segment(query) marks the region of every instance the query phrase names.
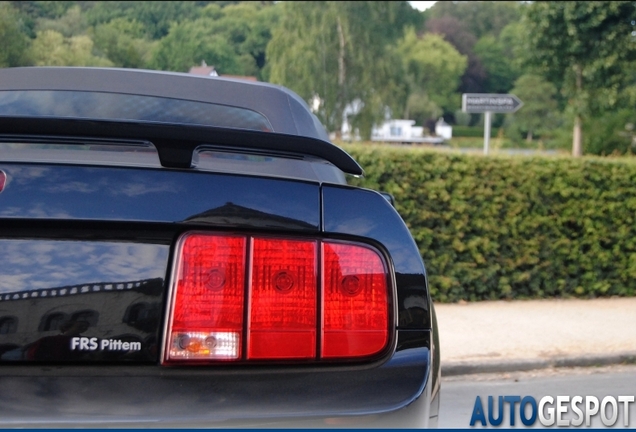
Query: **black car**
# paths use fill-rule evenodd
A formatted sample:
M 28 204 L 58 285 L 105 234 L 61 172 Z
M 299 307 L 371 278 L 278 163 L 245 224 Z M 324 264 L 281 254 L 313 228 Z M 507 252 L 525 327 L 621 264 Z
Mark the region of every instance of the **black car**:
M 383 194 L 346 185 L 346 175 L 362 176 L 362 169 L 347 153 L 331 143 L 323 127 L 301 98 L 286 88 L 263 83 L 151 71 L 80 68 L 17 68 L 0 70 L 0 426 L 134 427 L 325 426 L 435 426 L 439 407 L 440 365 L 435 315 L 420 254 L 404 222 Z

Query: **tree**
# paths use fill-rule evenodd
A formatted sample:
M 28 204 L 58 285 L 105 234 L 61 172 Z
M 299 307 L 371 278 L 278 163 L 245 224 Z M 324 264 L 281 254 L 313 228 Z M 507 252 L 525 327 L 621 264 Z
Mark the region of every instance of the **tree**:
M 9 2 L 15 7 L 19 9 L 21 12 L 34 18 L 34 19 L 45 18 L 53 19 L 58 18 L 65 14 L 67 10 L 76 5 L 77 1 L 55 1 L 45 0 L 43 1 L 22 0 L 18 1 L 13 1 Z
M 97 1 L 87 12 L 87 18 L 89 23 L 94 26 L 106 23 L 116 18 L 125 18 L 131 21 L 135 20 L 143 25 L 149 38 L 155 40 L 166 36 L 173 24 L 195 19 L 200 9 L 195 2 L 189 1 Z
M 585 129 L 586 137 L 585 150 L 590 153 L 601 155 L 636 153 L 636 114 L 633 108 L 607 112 L 599 116 L 595 116 L 585 123 Z
M 574 119 L 572 154 L 579 157 L 582 153 L 582 123 L 586 116 L 615 105 L 624 86 L 629 62 L 636 60 L 636 47 L 632 33 L 636 29 L 634 20 L 636 5 L 634 1 L 570 1 L 566 2 L 535 2 L 528 6 L 524 23 L 527 29 L 527 62 L 536 67 L 568 97 L 568 110 Z
M 484 67 L 486 73 L 486 77 L 484 81 L 484 93 L 507 93 L 513 85 L 514 81 L 518 76 L 518 71 L 513 62 L 514 59 L 506 53 L 506 48 L 495 36 L 487 35 L 479 39 L 475 45 L 474 51 Z
M 431 19 L 436 19 L 444 17 L 453 17 L 460 23 L 467 33 L 470 33 L 477 40 L 487 35 L 491 35 L 497 37 L 502 29 L 511 23 L 516 22 L 521 18 L 521 2 L 512 1 L 439 1 L 430 9 L 430 15 Z
M 29 45 L 29 39 L 23 28 L 21 16 L 15 8 L 6 2 L 0 3 L 0 44 L 3 48 L 0 51 L 0 67 L 6 67 L 19 66 L 27 64 L 28 60 L 26 52 Z
M 527 47 L 526 42 L 526 30 L 523 23 L 520 20 L 509 24 L 501 30 L 497 39 L 502 51 L 503 58 L 507 60 L 510 64 L 510 66 L 517 74 L 517 78 L 520 76 L 531 72 L 524 62 L 524 51 Z
M 167 36 L 160 40 L 152 59 L 151 66 L 156 69 L 186 72 L 193 66 L 197 65 L 204 61 L 208 64 L 213 65 L 220 73 L 231 74 L 241 74 L 238 57 L 227 39 L 211 31 L 214 21 L 208 18 L 204 18 L 194 21 L 186 21 L 172 26 Z
M 242 75 L 255 75 L 261 77 L 261 71 L 266 62 L 266 48 L 271 38 L 271 31 L 277 21 L 279 8 L 252 2 L 244 2 L 234 5 L 229 5 L 221 8 L 215 4 L 208 5 L 202 10 L 202 14 L 213 19 L 209 24 L 211 33 L 221 36 L 229 42 L 237 56 Z
M 149 57 L 154 43 L 144 38 L 144 28 L 140 23 L 123 18 L 117 18 L 107 23 L 96 26 L 93 33 L 93 37 L 95 48 L 104 54 L 116 67 L 133 68 L 140 68 L 145 66 L 149 61 Z
M 474 52 L 474 47 L 476 43 L 476 37 L 467 30 L 466 26 L 453 16 L 443 16 L 443 17 L 429 19 L 426 24 L 427 30 L 432 33 L 443 35 L 445 40 L 452 44 L 456 48 L 458 52 L 466 56 L 468 61 L 467 68 L 461 79 L 460 92 L 465 93 L 480 93 L 484 92 L 484 82 L 486 78 L 486 73 L 481 61 Z
M 93 47 L 93 43 L 89 36 L 83 35 L 66 38 L 61 34 L 52 30 L 47 30 L 42 32 L 38 32 L 36 38 L 33 42 L 31 48 L 31 53 L 36 66 L 101 66 L 103 67 L 112 66 L 112 63 L 107 59 L 96 56 L 92 53 Z
M 150 63 L 153 67 L 165 70 L 185 71 L 203 61 L 214 66 L 220 74 L 247 75 L 255 75 L 262 79 L 261 71 L 265 64 L 265 49 L 271 37 L 271 30 L 278 17 L 278 7 L 252 2 L 236 4 L 230 4 L 222 8 L 217 4 L 209 4 L 200 10 L 199 18 L 173 24 L 168 35 L 160 40 Z
M 413 114 L 418 115 L 426 114 L 439 116 L 431 106 L 431 101 L 438 107 L 451 112 L 458 106 L 459 100 L 454 97 L 461 78 L 467 66 L 467 58 L 459 53 L 450 43 L 446 42 L 442 36 L 434 34 L 425 34 L 421 37 L 417 36 L 414 30 L 411 28 L 406 31 L 404 37 L 397 43 L 397 53 L 403 62 L 406 78 L 409 85 L 409 95 L 405 111 L 405 118 L 412 118 Z M 416 119 L 422 121 L 431 117 Z
M 546 81 L 542 77 L 535 75 L 524 75 L 515 81 L 514 88 L 510 91 L 525 103 L 522 108 L 512 116 L 515 125 L 519 128 L 526 132 L 526 138 L 528 142 L 531 142 L 535 133 L 556 127 L 559 119 L 557 103 L 555 99 L 556 89 L 554 85 Z
M 279 24 L 272 32 L 272 39 L 267 49 L 269 79 L 273 82 L 288 86 L 308 101 L 314 99 L 322 101 L 317 114 L 330 131 L 340 131 L 345 110 L 351 115 L 352 126 L 358 126 L 364 136 L 369 136 L 373 122 L 384 117 L 387 105 L 394 111 L 402 107 L 406 95 L 399 68 L 400 61 L 388 47 L 401 33 L 403 11 L 411 8 L 404 2 L 330 2 L 296 2 L 290 1 L 275 6 L 282 8 Z
M 52 30 L 63 35 L 65 37 L 69 37 L 84 34 L 88 28 L 88 24 L 85 15 L 81 10 L 80 6 L 76 5 L 64 11 L 66 12 L 62 16 L 54 18 L 39 18 L 37 21 L 37 28 L 39 31 Z

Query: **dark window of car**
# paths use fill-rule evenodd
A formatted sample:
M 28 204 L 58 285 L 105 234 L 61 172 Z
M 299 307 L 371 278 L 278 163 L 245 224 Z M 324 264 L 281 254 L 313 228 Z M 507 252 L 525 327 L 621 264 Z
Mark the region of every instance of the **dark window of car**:
M 121 166 L 134 166 L 156 168 L 160 169 L 161 165 L 157 150 L 152 144 L 140 142 L 132 143 L 108 143 L 104 142 L 98 143 L 87 140 L 81 143 L 75 142 L 71 143 L 38 141 L 24 142 L 15 142 L 10 138 L 0 137 L 0 152 L 3 162 L 19 162 L 34 163 L 47 162 L 69 164 Z M 12 142 L 1 142 L 8 139 Z

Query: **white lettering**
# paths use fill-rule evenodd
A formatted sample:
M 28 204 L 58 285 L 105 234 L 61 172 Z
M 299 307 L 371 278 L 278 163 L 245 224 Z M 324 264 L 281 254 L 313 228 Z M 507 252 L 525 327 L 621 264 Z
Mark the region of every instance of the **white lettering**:
M 629 426 L 629 403 L 635 401 L 635 397 L 633 396 L 618 396 L 618 401 L 624 403 L 624 426 L 627 427 Z
M 120 340 L 108 339 L 100 339 L 96 337 L 89 338 L 87 337 L 73 337 L 71 340 L 71 350 L 90 351 L 102 350 L 115 351 L 141 351 L 142 347 L 141 342 L 125 342 Z
M 89 350 L 89 339 L 85 337 L 82 337 L 80 341 L 80 350 Z
M 548 407 L 547 410 L 548 415 L 547 418 L 544 414 L 544 406 L 547 404 L 554 404 L 554 399 L 550 396 L 545 396 L 540 400 L 538 410 L 539 417 L 540 423 L 544 426 L 551 426 L 555 424 L 554 407 Z
M 601 405 L 601 409 L 600 411 L 602 423 L 606 426 L 612 426 L 616 423 L 618 415 L 618 409 L 616 399 L 612 396 L 606 396 L 602 401 Z M 612 413 L 611 417 L 607 417 L 607 408 L 608 404 L 612 406 Z
M 562 415 L 566 413 L 568 409 L 567 405 L 564 404 L 570 401 L 570 396 L 557 396 L 557 406 L 556 410 L 557 418 L 557 423 L 556 421 L 557 426 L 569 426 L 570 421 L 562 418 Z
M 590 427 L 591 423 L 591 420 L 590 420 L 592 416 L 598 413 L 599 407 L 599 403 L 598 399 L 594 396 L 587 396 L 586 399 L 586 426 Z M 592 407 L 593 404 L 593 409 Z
M 572 399 L 572 409 L 577 416 L 577 418 L 572 420 L 571 423 L 572 426 L 579 426 L 583 424 L 584 418 L 582 410 L 577 406 L 578 404 L 582 403 L 583 399 L 581 396 L 574 396 Z

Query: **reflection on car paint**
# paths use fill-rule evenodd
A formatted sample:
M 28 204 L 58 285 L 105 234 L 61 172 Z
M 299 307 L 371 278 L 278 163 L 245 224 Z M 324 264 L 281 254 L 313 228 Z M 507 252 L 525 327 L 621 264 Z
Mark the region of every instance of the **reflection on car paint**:
M 140 171 L 124 168 L 114 168 L 71 166 L 58 166 L 53 169 L 41 166 L 15 163 L 0 166 L 12 179 L 12 187 L 0 194 L 0 217 L 9 218 L 104 220 L 113 221 L 180 222 L 190 220 L 206 212 L 234 204 L 236 208 L 273 216 L 277 221 L 270 220 L 269 228 L 294 229 L 311 226 L 317 232 L 320 221 L 320 200 L 318 184 L 253 177 L 243 177 L 226 174 L 198 173 L 147 169 Z M 238 226 L 233 219 L 228 217 L 215 220 L 219 225 Z
M 394 263 L 398 290 L 398 328 L 431 328 L 430 312 L 427 307 L 429 303 L 425 268 L 416 245 L 404 223 L 397 212 L 383 196 L 374 191 L 332 186 L 323 186 L 324 232 L 363 236 L 376 240 L 386 247 Z
M 151 361 L 156 359 L 158 335 L 161 317 L 164 280 L 168 259 L 168 246 L 119 242 L 103 242 L 2 239 L 0 243 L 0 354 L 0 361 L 124 361 Z M 105 349 L 87 352 L 73 348 L 73 340 L 83 338 L 112 341 Z M 140 276 L 144 279 L 132 279 Z

